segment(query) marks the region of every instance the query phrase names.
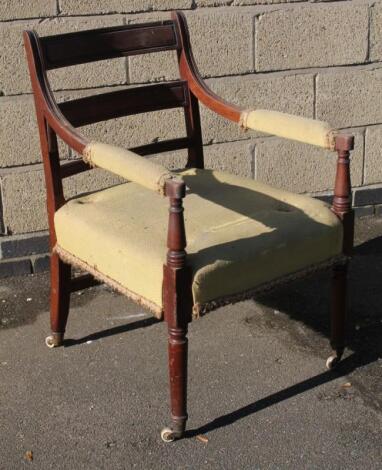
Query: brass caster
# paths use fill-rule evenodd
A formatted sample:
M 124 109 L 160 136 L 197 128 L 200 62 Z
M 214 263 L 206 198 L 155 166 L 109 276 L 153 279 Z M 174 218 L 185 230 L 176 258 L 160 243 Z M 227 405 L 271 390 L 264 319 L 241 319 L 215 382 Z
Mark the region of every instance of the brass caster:
M 336 368 L 340 361 L 341 357 L 336 354 L 334 354 L 329 357 L 326 362 L 326 367 L 328 370 L 332 370 Z
M 48 348 L 54 348 L 62 345 L 63 343 L 63 336 L 65 336 L 61 333 L 53 333 L 53 334 L 46 337 L 45 339 L 45 343 Z
M 174 431 L 174 430 L 168 427 L 166 427 L 161 430 L 161 438 L 165 443 L 176 441 L 174 440 L 179 439 L 182 437 L 183 433 Z

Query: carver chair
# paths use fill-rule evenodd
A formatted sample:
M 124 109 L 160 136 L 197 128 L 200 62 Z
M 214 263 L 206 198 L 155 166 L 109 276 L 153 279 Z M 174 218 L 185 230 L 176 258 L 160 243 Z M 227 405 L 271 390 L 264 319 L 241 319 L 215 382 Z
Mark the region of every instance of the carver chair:
M 51 254 L 51 335 L 45 340 L 48 348 L 63 345 L 71 292 L 94 285 L 95 280 L 102 281 L 148 309 L 159 319 L 164 318 L 168 326 L 171 426 L 161 432 L 162 439 L 167 442 L 184 436 L 187 417 L 187 327 L 189 322 L 222 305 L 252 297 L 256 293 L 316 270 L 331 267 L 333 272 L 331 312 L 331 344 L 333 351 L 327 362 L 328 369 L 334 367 L 342 357 L 344 346 L 346 277 L 353 241 L 349 155 L 353 147 L 353 137 L 336 131 L 327 123 L 267 110 L 245 110 L 226 102 L 214 94 L 201 79 L 193 58 L 185 17 L 180 12 L 174 12 L 170 21 L 98 29 L 40 38 L 35 31 L 24 31 L 24 39 L 36 108 L 46 182 Z M 332 206 L 310 197 L 274 188 L 258 181 L 204 168 L 199 106 L 199 101 L 216 113 L 246 129 L 251 129 L 339 152 Z M 172 82 L 141 86 L 84 97 L 57 104 L 49 86 L 46 71 L 87 62 L 176 49 L 179 62 L 180 79 Z M 178 107 L 184 110 L 187 136 L 180 138 L 157 142 L 130 149 L 121 148 L 97 141 L 88 141 L 76 128 L 112 118 Z M 125 183 L 64 200 L 62 179 L 95 167 L 103 168 L 126 179 Z M 187 148 L 187 167 L 173 172 L 143 156 Z M 59 159 L 57 135 L 83 158 L 62 163 Z M 79 268 L 89 274 L 72 278 L 71 267 Z

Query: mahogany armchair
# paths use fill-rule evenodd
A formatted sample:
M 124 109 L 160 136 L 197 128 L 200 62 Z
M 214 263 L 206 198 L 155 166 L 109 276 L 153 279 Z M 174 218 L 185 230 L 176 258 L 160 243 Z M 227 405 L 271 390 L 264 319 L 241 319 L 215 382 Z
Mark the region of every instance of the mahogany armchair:
M 36 108 L 46 182 L 51 255 L 51 334 L 45 341 L 49 348 L 63 345 L 71 292 L 94 285 L 95 279 L 101 280 L 152 311 L 156 317 L 167 321 L 169 362 L 171 414 L 172 425 L 160 434 L 165 442 L 184 436 L 187 417 L 187 326 L 190 321 L 219 306 L 244 299 L 287 280 L 330 266 L 333 272 L 331 311 L 331 345 L 333 352 L 326 363 L 328 368 L 335 367 L 344 351 L 346 279 L 348 260 L 353 244 L 353 213 L 351 206 L 349 155 L 353 147 L 353 137 L 336 131 L 327 123 L 267 110 L 245 110 L 226 102 L 217 96 L 206 86 L 197 70 L 192 53 L 185 18 L 180 12 L 174 12 L 168 21 L 91 30 L 40 38 L 35 31 L 24 31 L 24 39 Z M 259 182 L 204 168 L 199 101 L 215 112 L 243 127 L 307 143 L 338 152 L 338 159 L 332 207 L 319 200 L 274 188 Z M 88 62 L 174 49 L 178 53 L 180 80 L 119 90 L 57 104 L 49 86 L 46 70 Z M 187 133 L 186 137 L 153 143 L 128 150 L 97 142 L 90 142 L 75 128 L 118 117 L 177 107 L 183 108 Z M 64 200 L 62 179 L 98 166 L 125 178 L 127 183 Z M 184 148 L 189 152 L 186 169 L 172 172 L 143 156 Z M 84 158 L 60 164 L 57 136 Z M 80 268 L 90 274 L 72 278 L 71 266 Z

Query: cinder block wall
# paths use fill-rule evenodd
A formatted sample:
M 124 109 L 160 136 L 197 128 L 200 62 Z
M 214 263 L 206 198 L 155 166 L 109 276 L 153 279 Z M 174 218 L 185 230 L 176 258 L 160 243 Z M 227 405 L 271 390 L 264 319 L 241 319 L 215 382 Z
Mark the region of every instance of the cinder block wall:
M 382 203 L 382 45 L 382 0 L 319 1 L 279 0 L 0 0 L 0 116 L 0 276 L 43 270 L 48 267 L 44 181 L 32 97 L 22 43 L 22 30 L 33 28 L 43 35 L 167 18 L 171 9 L 183 9 L 187 17 L 196 60 L 203 75 L 213 90 L 228 100 L 246 107 L 262 107 L 329 121 L 336 127 L 349 129 L 357 135 L 352 165 L 355 204 L 361 214 L 372 214 Z M 218 168 L 261 180 L 293 191 L 329 195 L 334 181 L 335 155 L 309 146 L 241 130 L 206 110 L 201 109 L 207 167 Z M 175 54 L 166 52 L 77 66 L 50 73 L 52 87 L 59 101 L 132 84 L 172 79 L 177 76 Z M 87 136 L 128 147 L 185 134 L 182 115 L 176 110 L 126 118 L 83 128 Z M 109 174 L 97 170 L 65 180 L 67 195 L 113 184 L 118 181 Z M 180 152 L 157 157 L 170 166 L 178 166 L 184 162 L 185 154 Z M 76 156 L 61 142 L 61 157 L 64 161 Z

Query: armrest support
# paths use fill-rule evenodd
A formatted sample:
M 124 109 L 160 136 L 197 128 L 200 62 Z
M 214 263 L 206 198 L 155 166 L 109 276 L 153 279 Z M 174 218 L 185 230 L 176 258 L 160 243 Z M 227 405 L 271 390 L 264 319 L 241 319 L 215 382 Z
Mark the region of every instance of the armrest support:
M 177 11 L 172 13 L 172 18 L 176 22 L 182 46 L 178 56 L 181 77 L 186 80 L 192 93 L 207 107 L 218 114 L 244 127 L 287 138 L 334 150 L 336 132 L 328 123 L 272 111 L 263 110 L 247 111 L 233 104 L 227 102 L 218 96 L 206 85 L 197 68 L 192 52 L 186 20 L 182 12 Z
M 326 122 L 292 115 L 275 111 L 263 110 L 243 111 L 240 118 L 240 125 L 245 129 L 251 129 L 263 132 L 285 138 L 302 142 L 309 144 L 319 146 L 331 150 L 335 150 L 335 139 L 338 132 L 334 129 Z
M 126 179 L 137 183 L 147 188 L 162 194 L 166 194 L 166 181 L 175 177 L 168 169 L 162 166 L 140 156 L 129 150 L 103 143 L 97 142 L 90 142 L 84 149 L 83 154 L 83 158 L 85 162 L 92 166 L 102 168 Z

